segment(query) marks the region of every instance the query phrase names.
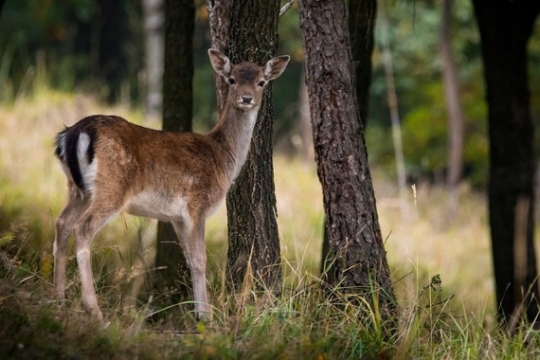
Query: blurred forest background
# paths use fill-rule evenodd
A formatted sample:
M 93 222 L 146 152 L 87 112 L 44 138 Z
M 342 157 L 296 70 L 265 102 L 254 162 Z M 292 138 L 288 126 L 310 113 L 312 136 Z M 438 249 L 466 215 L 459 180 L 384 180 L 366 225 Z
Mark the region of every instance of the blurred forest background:
M 503 354 L 509 349 L 521 355 L 526 341 L 505 348 L 507 338 L 489 332 L 496 312 L 486 193 L 488 170 L 488 119 L 479 33 L 471 0 L 454 0 L 448 23 L 444 21 L 444 0 L 389 0 L 377 13 L 369 109 L 365 134 L 382 232 L 402 317 L 398 348 L 403 347 L 404 358 L 460 358 L 454 354 L 475 354 L 479 358 L 503 358 L 492 348 L 500 345 Z M 86 338 L 89 332 L 79 324 L 83 316 L 72 317 L 73 309 L 83 313 L 75 300 L 64 314 L 50 320 L 53 225 L 65 202 L 65 179 L 53 155 L 55 133 L 86 115 L 97 113 L 115 114 L 149 127 L 160 128 L 163 19 L 158 0 L 0 0 L 0 233 L 0 289 L 8 295 L 0 294 L 0 346 L 21 315 L 48 320 L 24 323 L 43 327 L 43 335 L 35 330 L 37 341 L 47 342 L 51 333 L 59 334 L 58 347 L 66 346 L 61 328 L 73 323 L 73 338 Z M 238 354 L 276 350 L 275 341 L 268 336 L 284 337 L 298 345 L 341 355 L 342 341 L 357 346 L 359 336 L 371 336 L 361 322 L 350 322 L 349 313 L 318 313 L 322 306 L 316 297 L 313 307 L 293 303 L 309 292 L 304 290 L 320 273 L 323 214 L 321 188 L 309 148 L 310 126 L 305 127 L 306 91 L 303 72 L 304 62 L 297 1 L 279 20 L 280 48 L 276 55 L 289 54 L 293 58 L 283 76 L 273 84 L 276 197 L 285 291 L 293 294 L 272 308 L 246 312 L 237 318 L 223 316 L 223 338 L 216 342 L 204 336 L 178 344 L 175 337 L 170 352 L 208 350 L 200 344 L 210 343 L 212 348 L 226 347 L 238 340 Z M 121 325 L 104 330 L 111 353 L 143 342 L 158 343 L 155 337 L 136 337 L 152 308 L 150 303 L 140 303 L 142 318 L 122 317 L 140 286 L 138 275 L 155 270 L 143 267 L 153 263 L 151 254 L 156 228 L 154 221 L 128 217 L 114 220 L 94 244 L 93 262 L 100 299 L 111 318 L 117 316 Z M 211 44 L 206 1 L 195 0 L 196 24 L 194 39 L 194 131 L 204 133 L 216 122 L 214 75 L 206 53 Z M 449 183 L 449 114 L 445 100 L 443 47 L 450 49 L 456 65 L 459 105 L 463 118 L 463 173 L 457 189 L 459 202 L 453 203 Z M 227 242 L 225 205 L 208 221 L 206 230 L 209 259 L 208 285 L 222 314 L 229 314 L 223 282 Z M 531 114 L 537 133 L 540 128 L 540 23 L 538 19 L 529 42 L 528 72 L 531 95 Z M 390 110 L 400 117 L 405 181 L 398 181 L 400 170 Z M 397 108 L 390 109 L 388 95 L 387 48 L 391 53 Z M 156 331 L 183 328 L 190 322 L 180 318 Z M 76 280 L 69 285 L 68 299 L 79 298 Z M 74 255 L 70 260 L 70 277 L 76 278 Z M 46 309 L 36 315 L 30 308 L 39 303 Z M 255 334 L 260 329 L 258 342 L 241 342 Z M 94 340 L 99 357 L 105 342 Z M 443 34 L 444 24 L 450 24 L 448 37 Z M 337 330 L 331 336 L 319 329 Z M 537 166 L 539 148 L 535 146 Z
M 87 92 L 104 101 L 126 103 L 135 108 L 147 107 L 146 113 L 156 115 L 156 105 L 147 99 L 149 85 L 156 70 L 148 67 L 145 52 L 145 38 L 162 30 L 159 19 L 145 19 L 143 1 L 94 1 L 90 0 L 34 1 L 6 1 L 0 22 L 0 102 L 9 102 L 34 90 L 36 77 L 55 89 L 68 92 Z M 439 1 L 393 1 L 387 6 L 388 30 L 402 130 L 405 165 L 408 178 L 412 183 L 424 179 L 444 184 L 447 165 L 447 114 L 439 51 L 442 8 Z M 479 37 L 471 2 L 466 0 L 456 0 L 452 12 L 451 45 L 457 65 L 461 104 L 464 117 L 464 180 L 474 188 L 483 189 L 486 182 L 488 145 L 486 131 L 486 108 L 484 96 Z M 293 59 L 285 78 L 275 85 L 274 97 L 275 111 L 275 142 L 280 152 L 292 155 L 299 152 L 302 141 L 299 123 L 299 102 L 301 91 L 303 53 L 299 33 L 297 5 L 280 19 L 280 53 L 291 54 Z M 367 136 L 370 163 L 393 176 L 396 172 L 387 98 L 385 76 L 380 43 L 381 29 L 379 25 L 376 30 Z M 213 74 L 205 52 L 210 46 L 206 2 L 196 1 L 197 13 L 195 41 L 194 116 L 193 123 L 197 131 L 204 131 L 210 128 L 214 120 L 215 91 L 211 86 Z M 540 29 L 538 25 L 530 43 L 530 80 L 532 96 L 531 108 L 534 121 L 538 124 L 540 117 Z

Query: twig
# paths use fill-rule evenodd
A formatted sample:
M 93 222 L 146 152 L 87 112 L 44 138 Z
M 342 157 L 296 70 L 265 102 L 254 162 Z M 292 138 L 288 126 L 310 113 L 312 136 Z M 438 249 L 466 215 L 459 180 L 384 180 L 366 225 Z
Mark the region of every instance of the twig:
M 280 17 L 286 13 L 292 5 L 293 4 L 295 0 L 289 0 L 280 10 L 279 15 Z

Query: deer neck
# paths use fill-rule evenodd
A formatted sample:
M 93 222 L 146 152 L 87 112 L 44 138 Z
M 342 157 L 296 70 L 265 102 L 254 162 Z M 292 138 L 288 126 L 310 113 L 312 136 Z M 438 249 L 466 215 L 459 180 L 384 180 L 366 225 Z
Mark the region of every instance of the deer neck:
M 247 111 L 239 109 L 228 103 L 224 109 L 219 121 L 209 135 L 219 146 L 221 151 L 225 153 L 226 160 L 224 166 L 225 170 L 229 176 L 231 183 L 237 177 L 247 158 L 256 121 L 259 109 L 257 108 Z

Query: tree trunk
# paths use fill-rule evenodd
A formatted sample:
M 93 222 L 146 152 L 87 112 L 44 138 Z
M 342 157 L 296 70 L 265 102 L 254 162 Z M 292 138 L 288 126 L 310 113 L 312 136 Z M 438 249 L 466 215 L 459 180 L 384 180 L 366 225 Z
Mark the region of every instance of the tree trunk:
M 386 0 L 380 0 L 381 11 L 380 12 L 380 25 L 381 43 L 382 59 L 384 67 L 385 77 L 387 89 L 387 98 L 392 128 L 392 133 L 397 174 L 398 178 L 398 192 L 400 200 L 400 205 L 403 215 L 408 215 L 408 205 L 406 201 L 406 174 L 402 138 L 401 126 L 399 114 L 398 99 L 395 83 L 395 79 L 393 67 L 393 60 L 390 45 L 390 41 L 388 19 L 386 12 Z
M 192 106 L 193 50 L 192 38 L 193 38 L 195 13 L 193 0 L 165 0 L 165 44 L 163 86 L 163 130 L 170 131 L 192 131 Z M 156 265 L 157 270 L 155 275 L 154 288 L 171 296 L 163 305 L 178 303 L 181 297 L 186 295 L 191 284 L 189 272 L 186 261 L 171 223 L 158 222 Z
M 107 99 L 109 103 L 113 103 L 117 101 L 120 94 L 121 82 L 127 68 L 127 57 L 124 48 L 127 31 L 127 24 L 128 18 L 121 1 L 97 0 L 98 5 L 95 17 L 95 28 L 98 33 L 94 36 L 94 40 L 97 40 L 97 60 L 94 64 L 98 67 L 94 69 L 97 75 L 107 83 Z
M 298 126 L 301 140 L 300 147 L 300 153 L 304 163 L 311 164 L 314 158 L 313 139 L 309 109 L 309 103 L 307 87 L 305 80 L 305 74 L 302 72 L 300 83 L 299 98 L 299 105 Z
M 354 76 L 359 116 L 362 127 L 365 131 L 367 123 L 367 119 L 369 108 L 369 89 L 371 84 L 372 68 L 372 57 L 374 45 L 374 33 L 377 14 L 377 0 L 350 0 L 348 7 L 348 28 L 350 36 L 351 50 L 354 72 Z M 325 272 L 329 249 L 328 238 L 328 233 L 325 220 L 323 235 L 322 257 L 321 264 L 321 273 Z M 311 140 L 311 147 L 313 145 Z
M 250 283 L 252 277 L 257 289 L 280 291 L 282 275 L 280 264 L 280 251 L 277 220 L 277 213 L 273 172 L 273 151 L 272 144 L 273 124 L 272 83 L 264 92 L 263 102 L 253 134 L 251 149 L 244 167 L 228 194 L 227 198 L 229 246 L 228 250 L 227 273 L 229 284 L 237 289 L 245 282 Z M 262 65 L 275 56 L 278 44 L 277 28 L 279 16 L 280 0 L 259 1 L 252 0 L 232 3 L 230 15 L 228 52 L 235 63 L 246 59 Z
M 479 26 L 487 96 L 490 146 L 489 217 L 499 319 L 513 329 L 519 319 L 537 323 L 540 314 L 538 304 L 539 294 L 534 246 L 534 126 L 530 113 L 530 95 L 528 86 L 527 63 L 527 42 L 531 35 L 535 19 L 540 11 L 540 2 L 533 1 L 497 2 L 485 0 L 473 0 L 477 21 Z
M 460 102 L 459 93 L 459 83 L 456 64 L 453 56 L 451 32 L 452 14 L 451 12 L 453 0 L 443 0 L 440 31 L 439 54 L 442 64 L 442 70 L 444 90 L 447 112 L 448 141 L 447 176 L 447 183 L 450 193 L 450 209 L 454 212 L 457 210 L 458 202 L 457 186 L 461 180 L 463 167 L 464 117 Z
M 165 56 L 163 80 L 163 129 L 169 131 L 192 131 L 193 85 L 193 37 L 195 22 L 195 10 L 193 0 L 165 0 Z
M 229 245 L 227 257 L 227 280 L 230 287 L 238 290 L 244 285 L 255 283 L 257 289 L 279 290 L 281 286 L 280 252 L 276 213 L 275 189 L 273 179 L 272 144 L 272 133 L 273 109 L 271 101 L 272 97 L 272 88 L 271 83 L 265 91 L 263 102 L 254 131 L 249 155 L 243 169 L 228 193 L 226 202 L 227 209 Z M 229 3 L 215 0 L 209 2 L 211 25 L 214 46 L 223 51 L 234 64 L 246 60 L 262 65 L 275 55 L 278 43 L 277 24 L 280 4 L 278 0 L 262 1 L 253 0 Z M 218 83 L 218 101 L 226 97 Z M 228 25 L 228 34 L 224 34 L 219 24 Z M 223 19 L 219 15 L 228 15 L 228 19 Z
M 160 116 L 163 102 L 162 92 L 163 84 L 164 46 L 164 19 L 163 0 L 142 0 L 144 12 L 144 16 L 146 73 L 146 100 L 145 109 L 147 117 L 156 117 Z
M 229 18 L 229 14 L 231 10 L 231 2 L 227 0 L 207 0 L 207 4 L 209 13 L 209 18 L 212 47 L 225 55 L 227 52 L 227 44 L 229 37 L 229 29 L 230 23 Z M 228 85 L 223 77 L 214 73 L 214 77 L 216 85 L 216 104 L 219 115 L 221 114 L 224 107 L 228 91 Z
M 323 197 L 329 243 L 330 267 L 327 280 L 332 287 L 338 287 L 357 296 L 350 301 L 359 305 L 363 302 L 360 297 L 378 308 L 383 319 L 392 321 L 396 315 L 394 294 L 376 210 L 374 193 L 368 165 L 363 129 L 360 121 L 354 84 L 354 72 L 346 23 L 344 2 L 340 0 L 319 1 L 315 0 L 302 0 L 300 4 L 300 24 L 306 56 L 306 76 L 308 87 L 318 175 L 323 189 Z

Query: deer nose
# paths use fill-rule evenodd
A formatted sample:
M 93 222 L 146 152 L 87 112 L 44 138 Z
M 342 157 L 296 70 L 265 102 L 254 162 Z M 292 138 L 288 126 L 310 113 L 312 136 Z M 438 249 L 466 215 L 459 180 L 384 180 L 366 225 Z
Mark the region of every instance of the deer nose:
M 253 97 L 249 95 L 242 95 L 242 102 L 245 104 L 250 104 L 251 102 Z

